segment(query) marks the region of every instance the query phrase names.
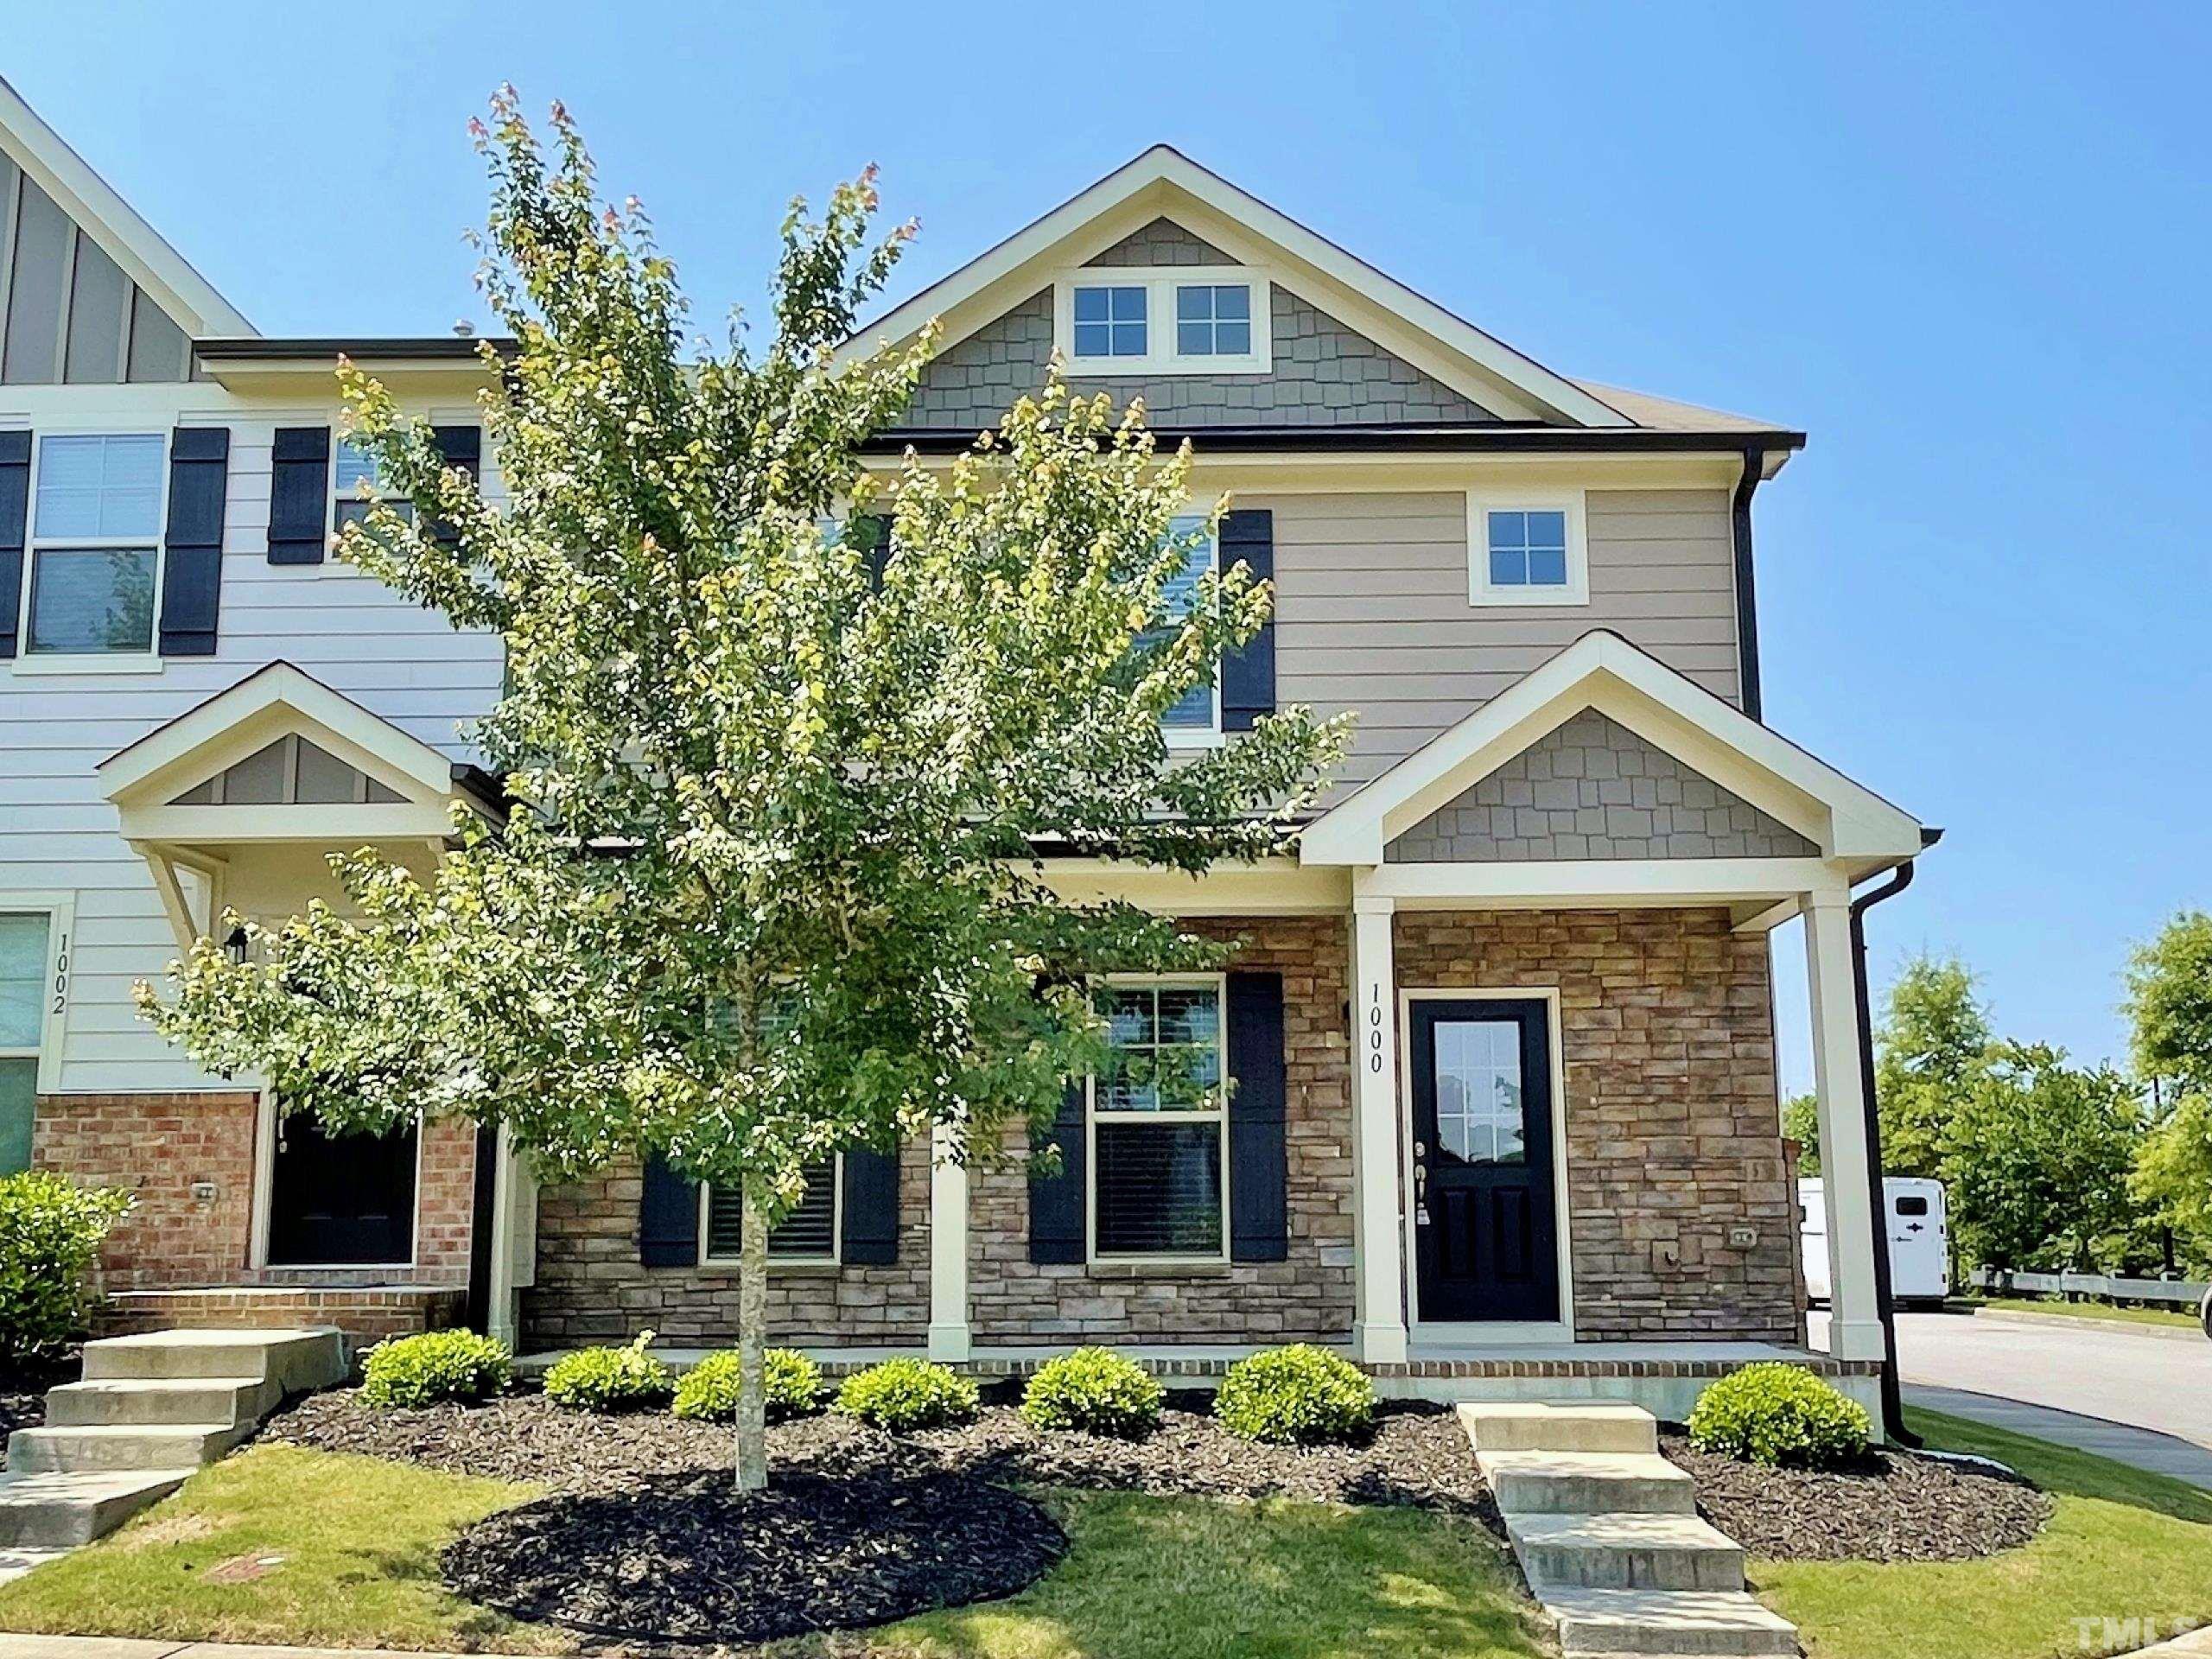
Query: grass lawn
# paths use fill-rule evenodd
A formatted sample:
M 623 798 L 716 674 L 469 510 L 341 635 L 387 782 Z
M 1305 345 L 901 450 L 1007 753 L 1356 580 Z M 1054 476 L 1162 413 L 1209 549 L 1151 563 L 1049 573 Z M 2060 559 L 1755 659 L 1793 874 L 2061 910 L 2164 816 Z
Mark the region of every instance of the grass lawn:
M 1123 1494 L 1055 1492 L 1041 1495 L 1070 1531 L 1071 1557 L 1023 1595 L 846 1636 L 777 1644 L 774 1659 L 1192 1659 L 1234 1655 L 1270 1659 L 1421 1654 L 1445 1659 L 1511 1659 L 1548 1652 L 1533 1606 L 1519 1591 L 1501 1546 L 1473 1522 L 1424 1512 L 1274 1501 L 1256 1505 Z M 461 1526 L 532 1495 L 531 1489 L 372 1459 L 275 1446 L 252 1449 L 196 1475 L 180 1492 L 110 1538 L 0 1587 L 0 1630 L 308 1644 L 555 1652 L 573 1645 L 556 1630 L 520 1624 L 446 1594 L 437 1577 L 437 1549 Z
M 2077 1302 L 2029 1298 L 1993 1298 L 1976 1300 L 1972 1306 L 1999 1311 L 2030 1313 L 2087 1319 L 2157 1325 L 2201 1331 L 2201 1322 L 2194 1313 L 2150 1306 L 2127 1306 L 2096 1302 Z
M 2057 1509 L 2049 1526 L 2026 1548 L 1974 1561 L 1951 1563 L 1752 1562 L 1749 1570 L 1764 1600 L 1796 1624 L 1815 1659 L 2033 1659 L 2119 1653 L 2173 1633 L 2178 1620 L 2212 1620 L 2212 1493 L 2094 1456 L 1941 1414 L 1913 1410 L 1907 1419 L 1933 1447 L 1993 1457 L 2015 1467 L 2054 1494 Z M 2095 1621 L 2084 1641 L 2082 1620 Z

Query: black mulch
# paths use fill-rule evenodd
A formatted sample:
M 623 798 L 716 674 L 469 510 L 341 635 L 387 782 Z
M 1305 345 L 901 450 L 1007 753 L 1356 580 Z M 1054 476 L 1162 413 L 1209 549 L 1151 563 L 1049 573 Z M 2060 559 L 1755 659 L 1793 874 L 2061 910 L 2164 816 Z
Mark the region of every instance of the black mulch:
M 1879 1561 L 1937 1561 L 1975 1559 L 2022 1546 L 2031 1539 L 2053 1512 L 2050 1498 L 2023 1478 L 1996 1469 L 1901 1452 L 1874 1452 L 1857 1468 L 1833 1472 L 1774 1469 L 1694 1451 L 1682 1433 L 1662 1433 L 1662 1453 L 1696 1478 L 1699 1513 L 1754 1555 L 1782 1560 L 1862 1560 Z
M 1031 1584 L 1065 1553 L 1066 1535 L 1039 1506 L 1004 1489 L 953 1475 L 830 1477 L 785 1470 L 764 1492 L 738 1497 L 726 1472 L 645 1478 L 616 1492 L 557 1494 L 489 1517 L 448 1545 L 442 1560 L 447 1583 L 464 1597 L 525 1619 L 549 1622 L 601 1638 L 749 1644 L 820 1630 L 873 1625 L 923 1611 L 1007 1596 Z
M 52 1388 L 78 1380 L 82 1364 L 78 1352 L 73 1350 L 63 1355 L 46 1361 L 13 1363 L 0 1366 L 0 1446 L 4 1446 L 5 1436 L 17 1429 L 39 1427 L 44 1422 L 46 1392 Z M 4 1466 L 4 1452 L 0 1451 L 0 1466 Z
M 1209 1395 L 1176 1394 L 1154 1433 L 1136 1443 L 1076 1433 L 1039 1434 L 1007 1402 L 988 1404 L 975 1424 L 897 1437 L 831 1414 L 774 1426 L 768 1432 L 771 1469 L 840 1476 L 957 1474 L 1004 1484 L 1251 1498 L 1277 1496 L 1362 1504 L 1411 1505 L 1474 1516 L 1496 1528 L 1496 1510 L 1451 1409 L 1414 1401 L 1381 1403 L 1373 1435 L 1362 1446 L 1302 1448 L 1255 1446 L 1229 1434 L 1205 1412 Z M 728 1428 L 687 1423 L 663 1413 L 594 1418 L 563 1412 L 534 1393 L 510 1395 L 485 1407 L 385 1412 L 362 1407 L 352 1389 L 313 1395 L 269 1421 L 264 1438 L 567 1490 L 601 1490 L 642 1477 L 728 1469 L 733 1457 Z

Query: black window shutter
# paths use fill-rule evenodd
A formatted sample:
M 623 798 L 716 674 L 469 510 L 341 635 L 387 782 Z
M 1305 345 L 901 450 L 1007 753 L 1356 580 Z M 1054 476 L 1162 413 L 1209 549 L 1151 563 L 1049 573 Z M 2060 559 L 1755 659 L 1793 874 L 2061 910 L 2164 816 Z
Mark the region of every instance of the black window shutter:
M 888 1154 L 865 1147 L 848 1151 L 843 1156 L 841 1260 L 847 1265 L 887 1265 L 897 1262 L 899 1214 L 899 1158 L 895 1152 Z
M 1060 1147 L 1061 1173 L 1052 1177 L 1033 1177 L 1029 1184 L 1030 1210 L 1030 1259 L 1036 1263 L 1083 1263 L 1086 1259 L 1087 1228 L 1087 1188 L 1084 1084 L 1077 1081 L 1068 1088 L 1047 1142 Z
M 869 572 L 871 590 L 880 590 L 891 552 L 891 519 L 882 515 L 859 515 L 852 521 L 849 532 L 865 556 Z
M 169 498 L 163 556 L 163 595 L 160 623 L 159 651 L 163 657 L 213 656 L 217 646 L 230 434 L 227 427 L 176 428 L 171 441 Z
M 640 1204 L 639 1260 L 645 1267 L 693 1267 L 698 1261 L 700 1201 L 697 1185 L 679 1173 L 659 1153 L 652 1153 L 645 1160 Z
M 1232 972 L 1227 976 L 1227 1040 L 1230 1071 L 1235 1084 L 1229 1107 L 1230 1255 L 1236 1262 L 1279 1262 L 1287 1255 L 1285 1028 L 1281 975 L 1273 972 Z
M 29 499 L 29 480 L 32 435 L 27 430 L 0 430 L 0 658 L 14 658 L 18 648 L 17 631 L 24 567 Z
M 1275 710 L 1274 620 L 1272 613 L 1258 633 L 1243 646 L 1227 654 L 1223 663 L 1222 703 L 1224 730 L 1251 731 L 1258 717 Z M 1219 533 L 1219 563 L 1224 571 L 1240 561 L 1249 567 L 1255 579 L 1272 582 L 1274 573 L 1272 513 L 1269 510 L 1239 510 L 1224 514 Z
M 473 480 L 480 478 L 481 448 L 481 431 L 476 425 L 433 427 L 432 440 L 446 465 L 467 473 Z M 449 548 L 458 543 L 458 534 L 452 525 L 442 520 L 431 520 L 427 526 L 429 535 L 442 545 Z
M 315 565 L 325 562 L 331 505 L 330 486 L 331 435 L 327 427 L 278 428 L 274 434 L 270 513 L 267 559 L 272 565 Z

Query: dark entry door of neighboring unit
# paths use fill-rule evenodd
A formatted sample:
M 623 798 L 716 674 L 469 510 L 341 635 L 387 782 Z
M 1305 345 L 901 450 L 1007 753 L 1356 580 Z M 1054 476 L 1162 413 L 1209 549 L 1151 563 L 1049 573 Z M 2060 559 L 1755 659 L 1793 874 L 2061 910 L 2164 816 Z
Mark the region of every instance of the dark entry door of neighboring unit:
M 1417 1000 L 1411 1003 L 1410 1031 L 1418 1313 L 1422 1321 L 1554 1321 L 1560 1317 L 1552 1120 L 1554 1104 L 1546 1001 L 1517 999 Z
M 412 1259 L 418 1128 L 412 1123 L 385 1135 L 330 1135 L 308 1114 L 280 1120 L 271 1173 L 268 1260 L 270 1266 L 404 1264 Z

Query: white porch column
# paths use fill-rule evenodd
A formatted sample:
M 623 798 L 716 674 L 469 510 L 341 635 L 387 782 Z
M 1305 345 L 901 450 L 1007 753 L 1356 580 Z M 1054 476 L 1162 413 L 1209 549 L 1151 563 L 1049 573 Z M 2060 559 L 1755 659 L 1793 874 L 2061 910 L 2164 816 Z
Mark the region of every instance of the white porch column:
M 969 1322 L 968 1280 L 969 1182 L 967 1166 L 952 1160 L 953 1136 L 947 1128 L 939 1125 L 932 1130 L 931 1179 L 931 1299 L 927 1342 L 927 1357 L 936 1361 L 963 1362 L 970 1357 L 971 1342 Z
M 1809 895 L 1804 911 L 1821 1167 L 1826 1199 L 1831 1296 L 1830 1351 L 1839 1358 L 1882 1358 L 1886 1350 L 1877 1303 L 1874 1250 L 1878 1206 L 1872 1193 L 1870 1147 L 1867 1144 L 1847 889 L 1831 889 Z
M 1396 985 L 1392 941 L 1393 899 L 1355 893 L 1351 944 L 1351 1035 L 1356 1301 L 1353 1348 L 1357 1357 L 1376 1363 L 1404 1363 L 1408 1354 L 1408 1334 L 1403 1311 L 1404 1262 L 1397 1087 Z
M 492 1230 L 486 1334 L 516 1348 L 520 1341 L 518 1291 L 535 1283 L 537 1180 L 513 1147 L 510 1129 L 503 1123 L 497 1131 L 490 1221 Z

